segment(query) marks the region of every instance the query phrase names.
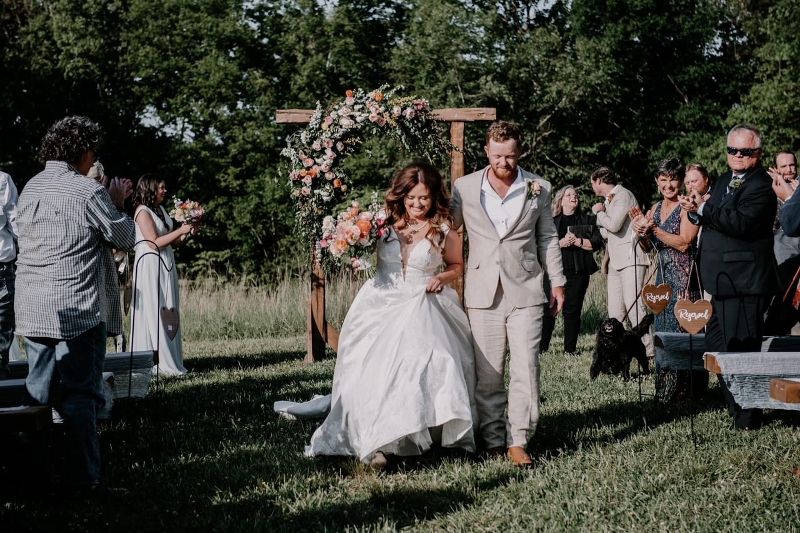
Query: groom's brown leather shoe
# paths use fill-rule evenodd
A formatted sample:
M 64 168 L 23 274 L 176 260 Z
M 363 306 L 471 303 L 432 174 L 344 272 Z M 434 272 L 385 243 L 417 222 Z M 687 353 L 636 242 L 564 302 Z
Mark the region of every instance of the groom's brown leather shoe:
M 521 468 L 529 468 L 533 466 L 533 462 L 530 456 L 523 447 L 519 446 L 512 446 L 508 448 L 507 455 L 510 460 L 517 466 Z

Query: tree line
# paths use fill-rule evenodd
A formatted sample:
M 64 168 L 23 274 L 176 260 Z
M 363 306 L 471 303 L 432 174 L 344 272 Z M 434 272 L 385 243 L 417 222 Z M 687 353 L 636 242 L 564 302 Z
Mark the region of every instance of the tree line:
M 724 170 L 724 134 L 731 125 L 745 120 L 762 128 L 767 154 L 800 145 L 800 21 L 792 0 L 347 0 L 1 0 L 0 168 L 10 173 L 20 187 L 42 167 L 36 157 L 41 137 L 52 122 L 67 114 L 86 114 L 103 125 L 107 138 L 101 158 L 109 174 L 135 178 L 145 172 L 158 172 L 179 197 L 201 200 L 209 213 L 203 237 L 182 251 L 186 273 L 243 276 L 261 282 L 306 261 L 308 245 L 296 239 L 285 164 L 279 155 L 287 137 L 299 127 L 274 123 L 276 109 L 312 108 L 356 87 L 370 89 L 388 83 L 429 99 L 434 107 L 497 107 L 498 117 L 520 123 L 527 138 L 522 164 L 557 185 L 586 183 L 593 167 L 609 163 L 644 203 L 649 203 L 655 191 L 652 175 L 657 162 L 668 155 L 704 163 L 714 174 Z M 413 155 L 373 138 L 345 162 L 358 191 L 385 189 L 393 169 Z M 467 126 L 466 168 L 482 166 L 483 123 Z

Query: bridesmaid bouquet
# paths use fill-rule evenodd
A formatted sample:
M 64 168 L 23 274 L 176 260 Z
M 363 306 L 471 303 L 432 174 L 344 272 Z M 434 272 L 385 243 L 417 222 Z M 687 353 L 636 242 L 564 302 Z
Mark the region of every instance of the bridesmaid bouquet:
M 367 210 L 363 210 L 357 201 L 352 202 L 351 206 L 339 214 L 335 219 L 331 216 L 326 216 L 323 221 L 322 230 L 322 237 L 317 241 L 323 266 L 329 272 L 343 266 L 349 266 L 354 272 L 367 271 L 372 268 L 371 257 L 376 247 L 377 239 L 385 236 L 389 230 L 386 226 L 386 214 L 375 198 Z
M 190 200 L 181 200 L 175 197 L 173 199 L 174 207 L 170 214 L 170 216 L 179 222 L 192 224 L 199 223 L 202 219 L 205 213 L 205 210 L 199 202 Z

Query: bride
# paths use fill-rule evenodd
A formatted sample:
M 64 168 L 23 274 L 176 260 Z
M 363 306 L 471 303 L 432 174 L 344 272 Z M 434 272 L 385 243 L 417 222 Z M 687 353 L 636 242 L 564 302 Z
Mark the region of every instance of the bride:
M 415 163 L 398 171 L 385 198 L 389 233 L 377 243 L 377 275 L 364 284 L 354 300 L 341 329 L 329 414 L 313 435 L 305 455 L 353 455 L 377 468 L 386 466 L 386 455 L 418 455 L 429 449 L 436 438 L 444 447 L 459 447 L 474 452 L 473 425 L 475 419 L 474 398 L 474 361 L 469 324 L 456 293 L 449 285 L 463 273 L 462 244 L 457 232 L 449 232 L 450 216 L 442 179 L 437 170 L 427 164 Z

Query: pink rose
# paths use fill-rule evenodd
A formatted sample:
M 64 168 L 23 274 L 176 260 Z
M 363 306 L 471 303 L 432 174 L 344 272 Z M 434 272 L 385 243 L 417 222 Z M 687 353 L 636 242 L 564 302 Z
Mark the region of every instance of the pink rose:
M 352 96 L 348 96 L 345 100 L 345 104 L 348 106 L 350 106 L 354 105 L 355 101 L 355 98 Z
M 336 148 L 340 153 L 344 151 L 345 147 L 344 143 L 343 143 L 340 141 L 336 143 Z
M 306 157 L 303 161 L 303 165 L 308 168 L 312 167 L 313 166 L 315 162 L 312 158 L 308 157 Z
M 321 149 L 321 145 L 319 141 L 315 141 L 311 146 L 312 150 L 316 151 L 320 151 Z
M 333 180 L 335 177 L 335 173 L 328 171 L 324 173 L 325 178 L 328 180 Z
M 393 106 L 392 110 L 392 114 L 395 118 L 399 118 L 401 116 L 402 112 L 402 111 L 401 107 L 397 106 Z
M 310 187 L 306 186 L 300 189 L 300 194 L 303 196 L 309 196 L 311 195 L 311 191 Z
M 334 141 L 330 138 L 325 138 L 323 143 L 326 148 L 333 148 L 334 144 Z
M 309 186 L 312 184 L 312 180 L 311 176 L 307 175 L 302 179 L 302 182 L 308 186 Z
M 409 107 L 410 108 L 406 108 L 403 112 L 403 116 L 408 120 L 410 120 L 414 118 L 416 114 L 415 110 L 413 108 Z

